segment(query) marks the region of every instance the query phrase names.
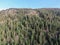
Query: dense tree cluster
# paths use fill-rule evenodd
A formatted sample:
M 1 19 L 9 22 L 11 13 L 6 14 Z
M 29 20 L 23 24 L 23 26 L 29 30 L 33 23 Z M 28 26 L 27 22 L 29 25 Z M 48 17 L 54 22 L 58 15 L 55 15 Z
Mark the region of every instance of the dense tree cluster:
M 60 45 L 60 18 L 59 14 L 60 12 L 58 12 L 58 14 L 54 11 L 51 10 L 53 9 L 45 9 L 47 10 L 44 9 L 40 10 L 42 9 L 38 10 L 39 9 L 35 10 L 37 9 L 33 10 L 38 12 L 37 15 L 33 14 L 34 15 L 30 15 L 26 14 L 26 15 L 19 14 L 19 10 L 18 12 L 15 12 L 14 16 L 13 14 L 11 15 L 12 14 L 7 15 L 9 14 L 3 15 L 0 14 L 2 16 L 1 19 L 3 20 L 0 20 L 0 45 Z

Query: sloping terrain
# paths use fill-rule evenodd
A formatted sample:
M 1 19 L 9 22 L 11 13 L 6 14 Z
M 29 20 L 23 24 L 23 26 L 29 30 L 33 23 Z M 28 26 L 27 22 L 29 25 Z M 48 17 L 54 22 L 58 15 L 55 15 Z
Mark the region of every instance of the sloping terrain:
M 30 9 L 24 8 L 26 9 L 19 8 L 21 9 L 17 8 L 12 8 L 8 9 L 0 11 L 0 45 L 60 45 L 60 35 L 59 37 L 60 33 L 60 9 L 56 8 L 48 8 L 34 9 Z

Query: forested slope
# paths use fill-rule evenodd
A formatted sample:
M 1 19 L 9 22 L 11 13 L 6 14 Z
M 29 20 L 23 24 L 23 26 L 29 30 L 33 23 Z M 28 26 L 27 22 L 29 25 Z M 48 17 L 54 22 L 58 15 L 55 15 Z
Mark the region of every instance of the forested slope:
M 11 8 L 9 9 L 8 9 L 0 11 L 0 45 L 60 45 L 60 9 L 56 8 L 49 8 L 35 9 L 28 9 L 24 8 L 26 9 Z

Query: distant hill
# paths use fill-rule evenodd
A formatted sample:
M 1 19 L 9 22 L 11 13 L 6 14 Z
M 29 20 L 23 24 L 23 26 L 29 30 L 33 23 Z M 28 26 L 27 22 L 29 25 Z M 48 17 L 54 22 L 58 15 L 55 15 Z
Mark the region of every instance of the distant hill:
M 36 9 L 24 8 L 11 8 L 4 10 L 0 11 L 0 15 L 3 14 L 3 15 L 10 14 L 14 14 L 12 15 L 17 14 L 21 14 L 21 15 L 25 14 L 23 15 L 28 14 L 28 16 L 31 12 L 32 14 L 33 15 L 41 13 L 48 13 L 46 14 L 51 13 L 56 15 L 60 15 L 59 12 L 60 14 L 60 9 L 58 8 L 46 8 Z

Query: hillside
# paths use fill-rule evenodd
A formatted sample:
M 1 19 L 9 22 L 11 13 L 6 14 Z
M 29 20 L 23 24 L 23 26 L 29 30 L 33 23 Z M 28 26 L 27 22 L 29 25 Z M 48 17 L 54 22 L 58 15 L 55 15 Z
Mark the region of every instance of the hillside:
M 25 8 L 11 8 L 9 9 L 8 9 L 0 11 L 0 45 L 60 45 L 60 9 L 58 8 L 45 8 L 37 9 L 33 9 L 27 8 L 29 9 Z

